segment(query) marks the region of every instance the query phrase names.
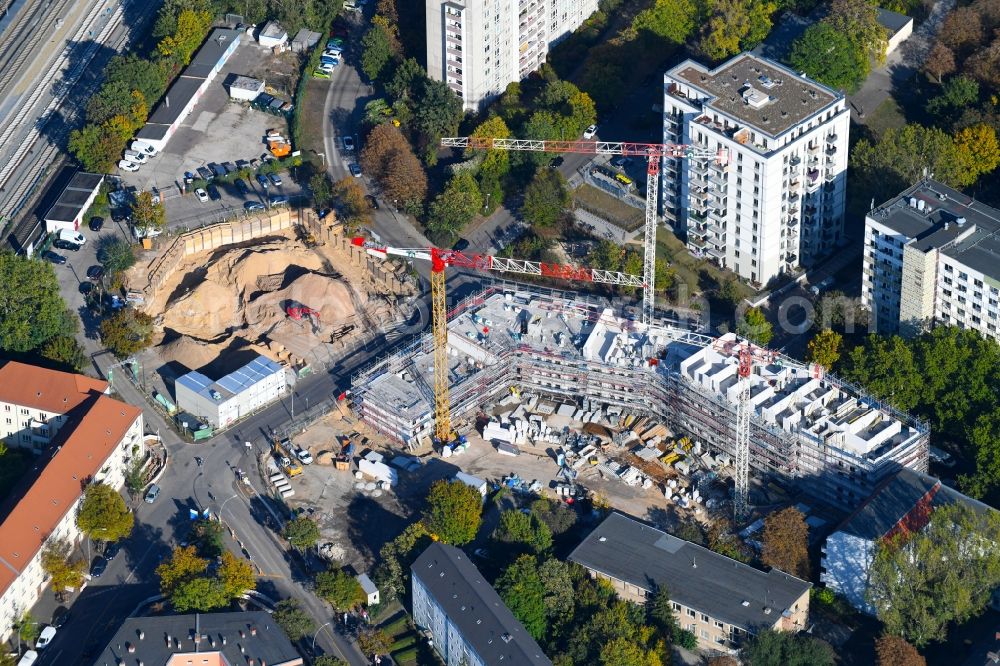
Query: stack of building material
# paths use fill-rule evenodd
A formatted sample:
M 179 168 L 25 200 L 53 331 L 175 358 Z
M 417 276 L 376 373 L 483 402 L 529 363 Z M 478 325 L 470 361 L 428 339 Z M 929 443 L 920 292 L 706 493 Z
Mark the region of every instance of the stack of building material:
M 493 442 L 504 442 L 513 444 L 515 440 L 516 434 L 512 429 L 504 426 L 497 422 L 491 421 L 484 427 L 483 437 L 485 440 Z

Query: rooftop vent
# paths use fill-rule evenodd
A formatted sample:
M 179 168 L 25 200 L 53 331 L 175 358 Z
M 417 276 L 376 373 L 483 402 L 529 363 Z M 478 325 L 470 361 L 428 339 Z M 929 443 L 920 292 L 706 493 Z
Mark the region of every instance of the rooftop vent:
M 598 538 L 600 542 L 604 542 L 606 541 L 606 537 L 602 536 Z
M 965 222 L 967 221 L 965 217 L 958 217 L 956 220 L 956 224 L 960 227 L 964 226 Z
M 745 607 L 749 607 L 750 604 L 748 600 L 743 600 L 742 602 L 742 606 Z
M 764 610 L 764 614 L 766 615 L 770 615 L 772 611 L 773 610 L 769 607 L 765 607 Z

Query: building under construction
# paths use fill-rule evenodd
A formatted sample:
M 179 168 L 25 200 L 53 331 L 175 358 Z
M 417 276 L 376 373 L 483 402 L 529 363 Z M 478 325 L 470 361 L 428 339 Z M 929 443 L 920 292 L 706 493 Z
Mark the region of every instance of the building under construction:
M 468 422 L 487 405 L 507 395 L 512 387 L 606 416 L 626 412 L 662 418 L 676 433 L 689 435 L 712 450 L 735 456 L 736 411 L 739 395 L 735 334 L 715 338 L 678 322 L 659 321 L 648 327 L 576 294 L 506 284 L 490 288 L 449 311 L 448 335 L 452 423 Z M 755 479 L 808 480 L 801 488 L 831 505 L 850 508 L 869 495 L 879 481 L 901 467 L 927 471 L 928 425 L 875 400 L 855 386 L 831 376 L 824 376 L 795 360 L 775 354 L 764 364 L 756 364 L 751 375 L 750 468 Z M 428 335 L 357 373 L 352 382 L 356 405 L 364 421 L 390 439 L 414 449 L 429 445 L 433 429 L 433 340 Z

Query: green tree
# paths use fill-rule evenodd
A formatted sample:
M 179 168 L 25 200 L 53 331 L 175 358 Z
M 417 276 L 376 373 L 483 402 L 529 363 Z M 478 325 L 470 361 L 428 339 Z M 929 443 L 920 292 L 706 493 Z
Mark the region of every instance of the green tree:
M 207 569 L 209 561 L 197 555 L 195 546 L 175 547 L 169 559 L 160 564 L 155 570 L 160 582 L 160 591 L 164 596 L 171 597 L 181 584 L 203 574 Z
M 436 149 L 441 137 L 455 134 L 463 117 L 462 101 L 444 82 L 428 79 L 425 74 L 421 88 L 421 94 L 414 110 L 414 119 L 416 128 L 421 132 Z
M 890 128 L 883 132 L 877 143 L 873 144 L 866 139 L 858 141 L 851 153 L 850 162 L 860 180 L 875 183 L 872 193 L 878 201 L 891 196 L 887 192 L 895 193 L 903 189 L 903 183 L 910 184 L 920 179 L 926 169 L 934 174 L 936 179 L 950 186 L 960 186 L 963 163 L 956 150 L 953 139 L 940 129 L 926 127 L 911 123 L 902 128 Z
M 362 53 L 361 58 L 361 69 L 370 81 L 376 81 L 389 63 L 392 58 L 392 54 L 389 37 L 384 28 L 378 25 L 373 25 L 363 36 L 361 40 Z
M 107 173 L 115 166 L 125 142 L 106 132 L 103 125 L 93 124 L 88 124 L 79 129 L 74 129 L 70 134 L 67 146 L 71 154 L 77 159 L 84 170 L 99 173 Z
M 658 654 L 654 651 L 646 648 L 642 645 L 623 637 L 616 637 L 602 646 L 600 650 L 600 662 L 602 666 L 661 666 L 663 662 Z
M 338 216 L 348 233 L 354 233 L 360 228 L 370 226 L 372 221 L 370 205 L 366 199 L 366 193 L 364 188 L 355 177 L 346 176 L 333 185 L 332 193 L 338 204 Z
M 588 256 L 587 262 L 594 268 L 605 270 L 613 270 L 617 271 L 621 268 L 625 253 L 622 247 L 607 239 L 602 239 L 594 246 Z
M 430 533 L 437 536 L 442 542 L 459 546 L 474 540 L 480 526 L 482 509 L 482 497 L 476 489 L 460 481 L 451 481 L 439 480 L 431 486 L 423 516 L 424 525 Z
M 959 171 L 958 180 L 959 184 L 965 186 L 972 185 L 983 175 L 994 171 L 1000 163 L 1000 146 L 998 142 L 996 130 L 992 127 L 984 123 L 981 123 L 959 129 L 954 136 L 954 144 L 958 159 L 964 168 Z
M 313 547 L 321 537 L 318 523 L 305 515 L 301 515 L 287 522 L 282 532 L 282 536 L 294 547 L 301 550 Z
M 964 107 L 974 105 L 978 102 L 980 94 L 979 82 L 965 75 L 960 75 L 947 79 L 942 88 L 941 93 L 929 100 L 926 107 L 928 113 L 941 119 L 947 121 L 948 117 L 961 111 Z
M 805 522 L 805 516 L 794 507 L 789 507 L 778 512 L 771 513 L 766 517 L 764 527 L 762 560 L 765 565 L 776 568 L 805 580 L 809 580 L 808 527 Z
M 867 56 L 874 59 L 880 64 L 886 60 L 887 31 L 878 21 L 878 4 L 873 0 L 833 0 L 830 7 L 830 12 L 824 20 L 830 24 L 836 30 L 848 36 L 851 41 L 861 46 Z
M 509 151 L 489 149 L 485 151 L 485 155 L 479 167 L 480 174 L 498 179 L 503 177 L 509 172 Z M 511 134 L 507 125 L 500 116 L 492 116 L 476 127 L 471 136 L 478 138 L 503 139 L 510 138 Z M 472 153 L 478 151 L 468 151 Z
M 741 51 L 753 48 L 766 37 L 771 27 L 771 16 L 777 8 L 775 4 L 766 0 L 751 0 L 747 2 L 741 2 L 737 0 L 708 0 L 706 4 L 710 18 L 704 25 L 699 47 L 711 60 L 720 60 Z
M 555 536 L 561 535 L 571 528 L 576 522 L 576 512 L 565 504 L 543 497 L 532 502 L 530 507 L 532 515 L 548 526 L 551 533 Z
M 92 540 L 112 542 L 128 537 L 134 525 L 134 516 L 128 509 L 121 495 L 113 488 L 102 483 L 90 483 L 84 491 L 83 498 L 76 518 L 77 524 L 81 531 Z
M 49 339 L 67 331 L 70 321 L 59 291 L 59 285 L 51 264 L 20 257 L 9 251 L 0 251 L 0 282 L 3 286 L 0 295 L 0 349 L 16 352 L 26 352 L 36 349 Z
M 856 91 L 867 77 L 870 67 L 868 58 L 863 48 L 828 22 L 821 21 L 812 25 L 797 39 L 793 42 L 787 61 L 797 71 L 804 72 L 810 77 L 833 88 L 852 92 Z
M 773 337 L 773 331 L 772 326 L 762 311 L 758 308 L 749 308 L 737 324 L 737 333 L 741 336 L 759 345 L 765 346 L 770 342 Z
M 501 513 L 499 526 L 494 534 L 499 541 L 510 543 L 522 543 L 531 548 L 534 552 L 538 553 L 548 550 L 552 545 L 552 533 L 546 524 L 533 515 L 527 515 L 517 510 L 506 510 Z
M 769 629 L 761 629 L 744 647 L 741 654 L 744 660 L 753 666 L 833 666 L 835 659 L 834 653 L 829 644 L 807 635 Z
M 638 32 L 647 31 L 675 45 L 683 45 L 694 30 L 699 13 L 698 5 L 690 0 L 655 0 L 651 7 L 640 12 L 632 22 L 632 28 Z
M 131 268 L 136 262 L 136 258 L 132 244 L 128 240 L 117 237 L 108 236 L 100 238 L 97 257 L 109 275 L 115 275 Z
M 415 58 L 407 58 L 396 69 L 391 80 L 386 85 L 386 90 L 393 100 L 410 99 L 417 97 L 418 83 L 426 79 L 426 72 Z
M 809 341 L 806 357 L 806 362 L 817 363 L 827 370 L 831 370 L 840 357 L 840 351 L 843 340 L 842 335 L 827 328 L 823 328 Z
M 873 395 L 879 399 L 886 400 L 903 411 L 911 409 L 918 403 L 921 390 L 921 376 L 916 367 L 912 351 L 903 339 L 897 336 L 886 338 L 871 333 L 864 344 L 857 346 L 849 353 L 842 373 L 846 379 L 861 384 Z
M 183 613 L 191 611 L 205 612 L 225 607 L 231 600 L 221 581 L 210 577 L 197 577 L 180 583 L 169 597 L 172 605 L 177 612 Z
M 666 586 L 658 585 L 652 597 L 648 598 L 645 605 L 648 621 L 659 630 L 664 637 L 671 639 L 679 626 L 672 607 L 672 603 Z
M 993 511 L 980 511 L 967 504 L 957 503 L 935 508 L 925 529 L 911 533 L 902 531 L 891 539 L 879 541 L 870 569 L 867 598 L 888 633 L 900 635 L 920 648 L 932 641 L 944 641 L 949 623 L 961 624 L 980 614 L 985 608 L 994 589 L 1000 586 L 1000 551 L 994 547 L 1000 537 L 1000 514 Z
M 346 662 L 338 658 L 331 655 L 321 655 L 313 660 L 313 666 L 347 666 Z
M 281 600 L 276 606 L 273 615 L 274 619 L 293 643 L 297 642 L 301 639 L 310 635 L 316 628 L 316 624 L 312 616 L 302 609 L 299 601 L 294 598 Z
M 149 229 L 161 229 L 165 223 L 165 212 L 162 203 L 154 203 L 152 193 L 147 191 L 137 193 L 131 206 L 132 222 L 136 229 L 141 231 L 145 231 Z
M 72 545 L 65 541 L 49 541 L 42 551 L 41 560 L 42 567 L 51 580 L 51 584 L 54 591 L 59 592 L 80 587 L 84 579 L 84 574 L 87 565 L 84 560 L 72 556 Z
M 309 181 L 309 188 L 312 193 L 317 206 L 322 207 L 328 206 L 331 202 L 333 197 L 332 192 L 332 184 L 328 175 L 324 172 L 320 172 L 312 175 Z
M 496 585 L 497 590 L 504 602 L 515 616 L 524 626 L 531 636 L 539 640 L 545 635 L 547 628 L 545 598 L 545 592 L 534 557 L 529 555 L 521 555 L 509 566 L 497 580 Z
M 88 366 L 88 358 L 84 350 L 75 337 L 59 335 L 49 339 L 43 346 L 40 353 L 42 357 L 53 361 L 69 372 L 81 372 Z
M 100 326 L 101 339 L 107 348 L 120 358 L 125 358 L 149 346 L 152 342 L 153 326 L 153 321 L 152 317 L 133 308 L 123 308 L 109 318 L 104 320 Z
M 557 169 L 541 168 L 536 170 L 534 176 L 525 190 L 523 202 L 520 211 L 521 216 L 535 227 L 544 228 L 552 228 L 562 219 L 564 212 L 570 205 L 571 200 L 564 177 Z
M 28 645 L 33 645 L 37 642 L 42 626 L 39 622 L 37 622 L 30 612 L 25 612 L 24 614 L 15 626 L 18 632 L 18 636 L 22 642 Z
M 422 522 L 411 523 L 398 537 L 384 545 L 380 551 L 380 561 L 373 573 L 373 581 L 380 590 L 380 597 L 383 603 L 398 598 L 403 595 L 408 588 L 408 580 L 409 568 L 419 555 L 433 541 Z
M 378 628 L 366 628 L 361 631 L 358 636 L 358 646 L 365 655 L 387 655 L 392 648 L 393 642 L 383 630 Z
M 352 576 L 341 569 L 337 568 L 316 574 L 316 591 L 319 596 L 331 603 L 335 610 L 346 611 L 364 602 L 366 597 L 358 581 Z
M 105 70 L 106 81 L 105 85 L 110 85 L 114 83 L 122 83 L 127 90 L 139 92 L 147 103 L 152 105 L 162 96 L 166 89 L 167 83 L 167 73 L 160 63 L 147 60 L 134 53 L 114 56 L 109 62 Z M 89 116 L 88 120 L 93 121 Z
M 483 201 L 477 184 L 471 172 L 467 171 L 460 171 L 451 178 L 444 190 L 432 203 L 429 210 L 428 229 L 438 238 L 451 240 L 476 216 L 483 206 Z
M 1000 405 L 992 410 L 978 416 L 969 430 L 968 439 L 976 464 L 975 473 L 961 477 L 962 489 L 976 498 L 983 498 L 995 494 L 1000 487 Z
M 125 485 L 126 489 L 134 501 L 142 492 L 146 483 L 145 460 L 135 455 L 129 464 L 125 474 Z
M 538 566 L 538 575 L 544 591 L 544 603 L 547 620 L 550 626 L 557 626 L 567 624 L 572 618 L 573 614 L 575 593 L 569 564 L 549 556 Z
M 253 568 L 249 562 L 237 557 L 228 550 L 222 553 L 218 567 L 217 576 L 224 592 L 229 599 L 236 599 L 248 591 L 256 589 L 256 579 Z

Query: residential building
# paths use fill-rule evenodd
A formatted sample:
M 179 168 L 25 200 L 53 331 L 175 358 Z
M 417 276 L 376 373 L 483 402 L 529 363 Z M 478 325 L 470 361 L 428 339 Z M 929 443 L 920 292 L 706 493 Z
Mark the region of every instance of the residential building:
M 865 222 L 865 245 L 861 303 L 871 310 L 873 323 L 881 334 L 915 335 L 939 323 L 977 330 L 986 337 L 1000 341 L 1000 212 L 934 180 L 925 179 L 868 213 Z
M 695 255 L 709 258 L 755 285 L 764 285 L 776 276 L 810 266 L 842 243 L 849 125 L 849 114 L 844 95 L 764 58 L 746 52 L 712 69 L 687 59 L 664 74 L 663 143 L 694 144 L 722 152 L 726 163 L 665 157 L 662 170 L 663 215 Z
M 108 666 L 122 664 L 142 664 L 146 666 L 301 666 L 305 662 L 294 646 L 269 613 L 262 611 L 248 611 L 185 615 L 173 615 L 129 618 L 124 621 L 97 659 L 92 662 L 93 666 Z
M 598 7 L 598 0 L 425 0 L 427 35 L 427 73 L 433 79 L 445 82 L 462 99 L 465 110 L 478 111 L 485 104 L 501 94 L 510 83 L 522 80 L 544 63 L 550 47 L 579 27 Z
M 861 611 L 873 615 L 875 611 L 866 598 L 868 587 L 868 573 L 879 543 L 902 532 L 916 532 L 926 526 L 934 509 L 948 504 L 961 503 L 966 504 L 978 511 L 992 511 L 992 508 L 945 485 L 939 479 L 908 469 L 902 469 L 894 476 L 888 479 L 850 516 L 828 537 L 823 547 L 821 582 Z
M 47 415 L 51 430 L 47 437 L 49 446 L 19 488 L 15 488 L 0 512 L 0 641 L 9 637 L 13 625 L 39 598 L 48 580 L 41 564 L 41 553 L 48 540 L 75 542 L 81 537 L 75 521 L 83 487 L 89 482 L 102 482 L 117 489 L 122 486 L 129 465 L 135 457 L 144 455 L 142 410 L 105 395 L 106 383 L 20 364 L 11 369 L 9 364 L 0 369 L 1 406 L 22 405 Z M 8 380 L 18 379 L 22 397 L 12 396 Z M 64 401 L 66 405 L 76 404 L 60 415 L 55 408 Z
M 782 631 L 799 631 L 808 627 L 809 593 L 812 584 L 776 569 L 765 572 L 678 538 L 619 513 L 611 513 L 571 554 L 568 559 L 586 568 L 592 577 L 609 581 L 620 597 L 642 604 L 660 587 L 667 588 L 679 626 L 697 636 L 701 648 L 727 652 L 736 650 L 747 635 L 764 628 Z
M 432 543 L 411 566 L 413 619 L 416 626 L 431 633 L 435 650 L 447 666 L 552 665 L 536 642 L 506 606 L 500 597 L 460 549 L 441 543 Z
M 450 310 L 448 326 L 450 401 L 453 424 L 472 421 L 483 405 L 509 396 L 511 385 L 554 408 L 589 411 L 588 421 L 618 429 L 618 415 L 647 415 L 667 423 L 671 430 L 701 442 L 704 451 L 734 459 L 736 414 L 740 390 L 735 333 L 719 337 L 707 335 L 695 324 L 659 320 L 648 326 L 610 308 L 600 299 L 517 284 L 500 284 L 470 297 Z M 928 425 L 875 399 L 858 388 L 776 352 L 771 363 L 755 365 L 749 379 L 751 386 L 750 466 L 756 479 L 791 483 L 824 502 L 850 512 L 886 478 L 903 466 L 926 472 L 928 461 Z M 430 449 L 434 423 L 432 338 L 427 334 L 352 376 L 352 400 L 362 419 L 387 438 L 416 450 Z
M 197 417 L 205 419 L 216 428 L 225 427 L 284 395 L 287 385 L 284 367 L 259 354 L 255 359 L 233 372 L 215 381 L 194 370 L 176 379 L 175 389 L 178 406 L 183 410 Z

